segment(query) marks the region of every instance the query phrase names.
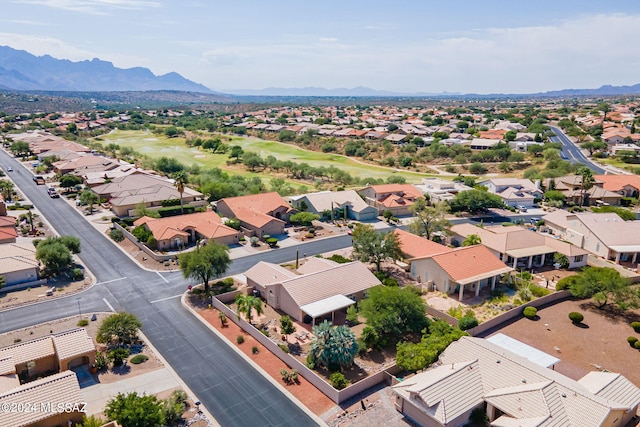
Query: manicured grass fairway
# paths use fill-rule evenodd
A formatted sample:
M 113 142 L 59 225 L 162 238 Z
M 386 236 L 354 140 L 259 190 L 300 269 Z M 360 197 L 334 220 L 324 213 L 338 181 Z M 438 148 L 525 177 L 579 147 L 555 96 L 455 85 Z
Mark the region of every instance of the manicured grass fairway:
M 305 162 L 315 167 L 325 167 L 334 166 L 349 173 L 355 177 L 386 178 L 391 175 L 403 176 L 408 182 L 418 183 L 422 177 L 437 176 L 404 171 L 398 171 L 359 163 L 347 157 L 334 154 L 308 151 L 292 145 L 252 138 L 231 137 L 224 135 L 214 135 L 229 145 L 239 145 L 246 151 L 252 151 L 264 157 L 271 155 L 280 160 L 291 160 L 298 163 Z M 203 168 L 219 167 L 231 174 L 239 174 L 247 176 L 257 176 L 261 178 L 272 178 L 263 173 L 247 171 L 243 169 L 232 169 L 227 167 L 228 154 L 215 154 L 193 147 L 187 147 L 184 143 L 184 138 L 168 138 L 162 135 L 156 135 L 142 131 L 116 131 L 102 137 L 97 141 L 107 145 L 112 142 L 123 147 L 127 146 L 153 159 L 159 158 L 163 156 L 171 157 L 188 166 L 195 164 Z

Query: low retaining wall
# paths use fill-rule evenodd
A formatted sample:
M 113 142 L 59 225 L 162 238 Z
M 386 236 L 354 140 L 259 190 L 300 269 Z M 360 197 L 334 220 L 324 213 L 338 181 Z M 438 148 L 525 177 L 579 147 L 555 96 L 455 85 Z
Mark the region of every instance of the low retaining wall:
M 156 253 L 140 242 L 139 242 L 137 238 L 119 224 L 114 222 L 113 225 L 116 229 L 121 231 L 123 233 L 124 237 L 131 241 L 135 245 L 144 252 L 150 257 L 159 262 L 163 262 L 167 261 L 171 259 L 176 259 L 175 255 L 164 255 Z
M 48 279 L 40 279 L 35 281 L 25 282 L 6 286 L 2 288 L 2 292 L 7 292 L 23 290 L 28 288 L 32 288 L 39 287 L 48 283 Z M 53 282 L 50 286 L 56 286 Z
M 400 371 L 394 364 L 362 380 L 355 383 L 342 390 L 337 390 L 298 360 L 292 356 L 286 353 L 274 342 L 262 333 L 256 328 L 238 316 L 218 298 L 221 296 L 226 300 L 234 293 L 233 300 L 240 291 L 233 291 L 213 298 L 213 303 L 214 307 L 224 313 L 229 319 L 233 319 L 241 328 L 264 346 L 271 352 L 297 372 L 317 388 L 330 399 L 338 404 L 343 402 L 363 391 L 386 380 L 388 376 Z
M 429 306 L 427 306 L 427 314 L 438 319 L 444 320 L 445 321 L 453 326 L 457 327 L 458 325 L 459 320 L 452 316 L 448 314 L 436 309 Z

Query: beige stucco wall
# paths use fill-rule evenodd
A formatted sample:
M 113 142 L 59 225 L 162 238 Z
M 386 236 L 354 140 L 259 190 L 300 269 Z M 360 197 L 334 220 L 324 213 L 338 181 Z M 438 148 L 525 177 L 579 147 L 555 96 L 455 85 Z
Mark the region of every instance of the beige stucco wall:
M 433 281 L 438 291 L 450 293 L 454 290 L 452 289 L 448 289 L 447 285 L 451 279 L 449 275 L 440 268 L 432 258 L 426 258 L 422 259 L 412 260 L 411 265 L 411 275 L 417 280 L 419 277 L 420 282 L 426 285 L 429 281 Z
M 4 273 L 3 276 L 5 277 L 7 286 L 34 281 L 38 280 L 38 268 L 34 266 L 30 268 L 11 272 Z

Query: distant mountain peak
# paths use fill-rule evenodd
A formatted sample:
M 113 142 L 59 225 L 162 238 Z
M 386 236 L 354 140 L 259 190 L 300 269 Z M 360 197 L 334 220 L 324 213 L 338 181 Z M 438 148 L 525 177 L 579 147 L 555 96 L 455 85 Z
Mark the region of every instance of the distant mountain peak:
M 37 56 L 22 50 L 17 50 L 7 46 L 0 46 L 0 79 L 3 87 L 15 90 L 70 91 L 129 91 L 170 90 L 211 94 L 213 91 L 201 84 L 189 80 L 174 71 L 161 76 L 154 75 L 149 69 L 141 67 L 123 69 L 115 67 L 112 62 L 102 60 L 98 58 L 75 62 L 65 59 L 56 59 L 49 55 Z

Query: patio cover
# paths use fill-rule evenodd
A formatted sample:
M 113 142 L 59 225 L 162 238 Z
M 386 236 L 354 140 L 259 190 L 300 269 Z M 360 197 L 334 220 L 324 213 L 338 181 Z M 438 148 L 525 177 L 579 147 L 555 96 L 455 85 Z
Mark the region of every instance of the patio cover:
M 318 301 L 301 306 L 300 309 L 314 319 L 325 314 L 333 312 L 349 306 L 356 303 L 352 300 L 343 295 L 339 294 Z
M 537 246 L 532 247 L 509 250 L 505 253 L 510 256 L 514 258 L 520 258 L 539 255 L 556 252 L 557 251 L 545 245 Z
M 532 362 L 543 367 L 548 368 L 554 365 L 561 360 L 549 354 L 539 350 L 520 341 L 500 333 L 486 339 L 490 342 Z

